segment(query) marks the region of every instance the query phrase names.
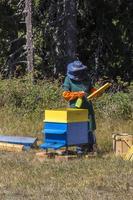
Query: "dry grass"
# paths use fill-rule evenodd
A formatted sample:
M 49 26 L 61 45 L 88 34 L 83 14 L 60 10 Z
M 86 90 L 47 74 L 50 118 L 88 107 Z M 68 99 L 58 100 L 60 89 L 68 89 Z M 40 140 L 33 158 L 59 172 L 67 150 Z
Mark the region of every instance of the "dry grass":
M 111 150 L 112 152 L 112 134 L 115 133 L 124 133 L 133 134 L 133 120 L 126 120 L 120 119 L 116 121 L 115 120 L 107 119 L 97 119 L 97 132 L 96 130 L 97 141 L 100 149 L 104 152 L 109 152 Z
M 15 155 L 11 153 L 1 153 L 1 158 L 0 167 L 1 171 L 0 176 L 0 193 L 1 199 L 9 199 L 13 200 L 18 199 L 32 200 L 37 199 L 48 199 L 52 200 L 57 199 L 61 200 L 72 199 L 82 199 L 86 200 L 90 199 L 94 200 L 95 199 L 112 199 L 132 199 L 133 193 L 133 163 L 125 162 L 119 159 L 114 158 L 111 156 L 86 160 L 85 159 L 59 163 L 51 160 L 49 161 L 39 162 L 35 157 L 33 152 L 29 153 L 24 153 Z
M 111 151 L 112 145 L 112 141 L 111 136 L 113 132 L 127 132 L 131 133 L 133 129 L 133 121 L 117 121 L 101 120 L 97 119 L 97 139 L 100 150 L 102 153 L 99 157 L 91 159 L 82 159 L 65 162 L 56 162 L 52 160 L 41 162 L 36 158 L 34 151 L 19 153 L 18 154 L 1 152 L 0 161 L 0 200 L 46 200 L 76 200 L 74 199 L 83 200 L 111 200 L 115 199 L 119 200 L 131 200 L 133 196 L 133 162 L 126 162 L 119 158 L 116 158 Z M 0 134 L 17 135 L 40 136 L 42 125 L 42 116 L 33 116 L 29 118 L 12 114 L 10 110 L 0 110 Z

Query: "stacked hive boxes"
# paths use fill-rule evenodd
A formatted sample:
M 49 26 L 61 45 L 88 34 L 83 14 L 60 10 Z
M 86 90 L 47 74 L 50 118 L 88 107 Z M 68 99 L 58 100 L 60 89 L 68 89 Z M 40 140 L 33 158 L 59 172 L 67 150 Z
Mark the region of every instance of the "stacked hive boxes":
M 88 143 L 88 110 L 86 109 L 77 109 L 67 108 L 65 109 L 49 110 L 45 110 L 45 118 L 44 123 L 43 132 L 45 136 L 44 138 L 44 142 L 40 147 L 44 149 L 50 149 L 48 148 L 54 149 L 58 149 L 62 147 L 72 146 L 73 145 L 84 144 Z

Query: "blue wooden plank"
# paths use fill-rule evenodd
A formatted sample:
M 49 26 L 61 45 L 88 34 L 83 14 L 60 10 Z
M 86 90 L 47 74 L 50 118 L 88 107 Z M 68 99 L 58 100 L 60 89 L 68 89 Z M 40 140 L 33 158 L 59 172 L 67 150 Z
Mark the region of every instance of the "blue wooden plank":
M 46 143 L 40 145 L 40 148 L 44 149 L 48 149 L 51 148 L 56 150 L 60 148 L 65 146 L 65 143 L 51 143 L 53 142 L 49 143 L 46 142 Z
M 29 137 L 14 136 L 10 136 L 0 135 L 0 142 L 4 142 L 16 144 L 21 144 L 26 146 L 30 145 L 30 146 L 34 144 L 37 140 L 37 138 Z
M 43 129 L 44 131 L 48 129 L 55 130 L 59 130 L 65 132 L 63 131 L 67 130 L 67 123 L 63 123 L 49 122 L 45 122 L 44 125 Z
M 45 129 L 44 132 L 46 135 L 47 133 L 50 134 L 50 133 L 53 134 L 62 134 L 66 133 L 66 130 L 54 129 Z
M 52 143 L 48 143 L 46 142 L 42 144 L 39 146 L 39 147 L 43 149 L 47 149 Z
M 47 139 L 46 138 L 45 143 L 61 143 L 66 144 L 66 141 L 64 140 L 57 140 Z
M 46 132 L 44 141 L 51 140 L 53 142 L 61 142 L 59 143 L 64 142 L 66 141 L 66 134 L 47 134 Z

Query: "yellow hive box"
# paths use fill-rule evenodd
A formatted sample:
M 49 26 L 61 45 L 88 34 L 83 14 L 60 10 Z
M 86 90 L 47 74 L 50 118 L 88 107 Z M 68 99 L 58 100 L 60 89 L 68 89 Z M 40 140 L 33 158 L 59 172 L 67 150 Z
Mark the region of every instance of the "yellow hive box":
M 88 110 L 86 109 L 82 109 L 66 108 L 62 108 L 64 109 L 49 110 L 45 110 L 45 117 L 44 121 L 47 122 L 59 122 L 63 123 L 74 122 L 84 122 L 88 121 Z

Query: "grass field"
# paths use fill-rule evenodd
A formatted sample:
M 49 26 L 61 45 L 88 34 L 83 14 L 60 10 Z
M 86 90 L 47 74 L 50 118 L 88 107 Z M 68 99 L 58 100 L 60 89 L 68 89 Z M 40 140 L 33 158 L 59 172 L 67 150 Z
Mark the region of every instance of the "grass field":
M 121 120 L 97 119 L 97 138 L 100 154 L 95 158 L 74 160 L 67 162 L 55 162 L 54 160 L 42 161 L 44 162 L 39 161 L 35 155 L 35 149 L 28 152 L 14 153 L 0 152 L 0 200 L 46 200 L 44 199 L 53 200 L 94 200 L 133 200 L 133 163 L 131 162 L 124 161 L 120 158 L 115 157 L 112 151 L 112 140 L 111 136 L 113 132 L 125 132 L 132 133 L 133 128 L 133 124 L 132 120 Z M 7 109 L 0 110 L 0 134 L 15 135 L 21 135 L 37 137 L 41 138 L 41 134 L 43 115 L 34 114 L 34 115 L 25 117 L 16 113 L 16 115 Z
M 131 200 L 133 196 L 133 163 L 125 162 L 110 155 L 107 155 L 103 157 L 87 160 L 83 159 L 73 161 L 65 162 L 56 162 L 51 160 L 49 161 L 40 162 L 36 160 L 33 152 L 29 153 L 15 154 L 9 153 L 1 153 L 0 171 L 0 194 L 1 200 L 5 199 L 18 200 L 25 199 L 29 200 L 42 199 L 40 200 L 47 199 L 52 200 L 57 199 L 61 200 L 72 199 L 82 199 L 86 200 L 90 199 L 94 200 L 109 199 Z

